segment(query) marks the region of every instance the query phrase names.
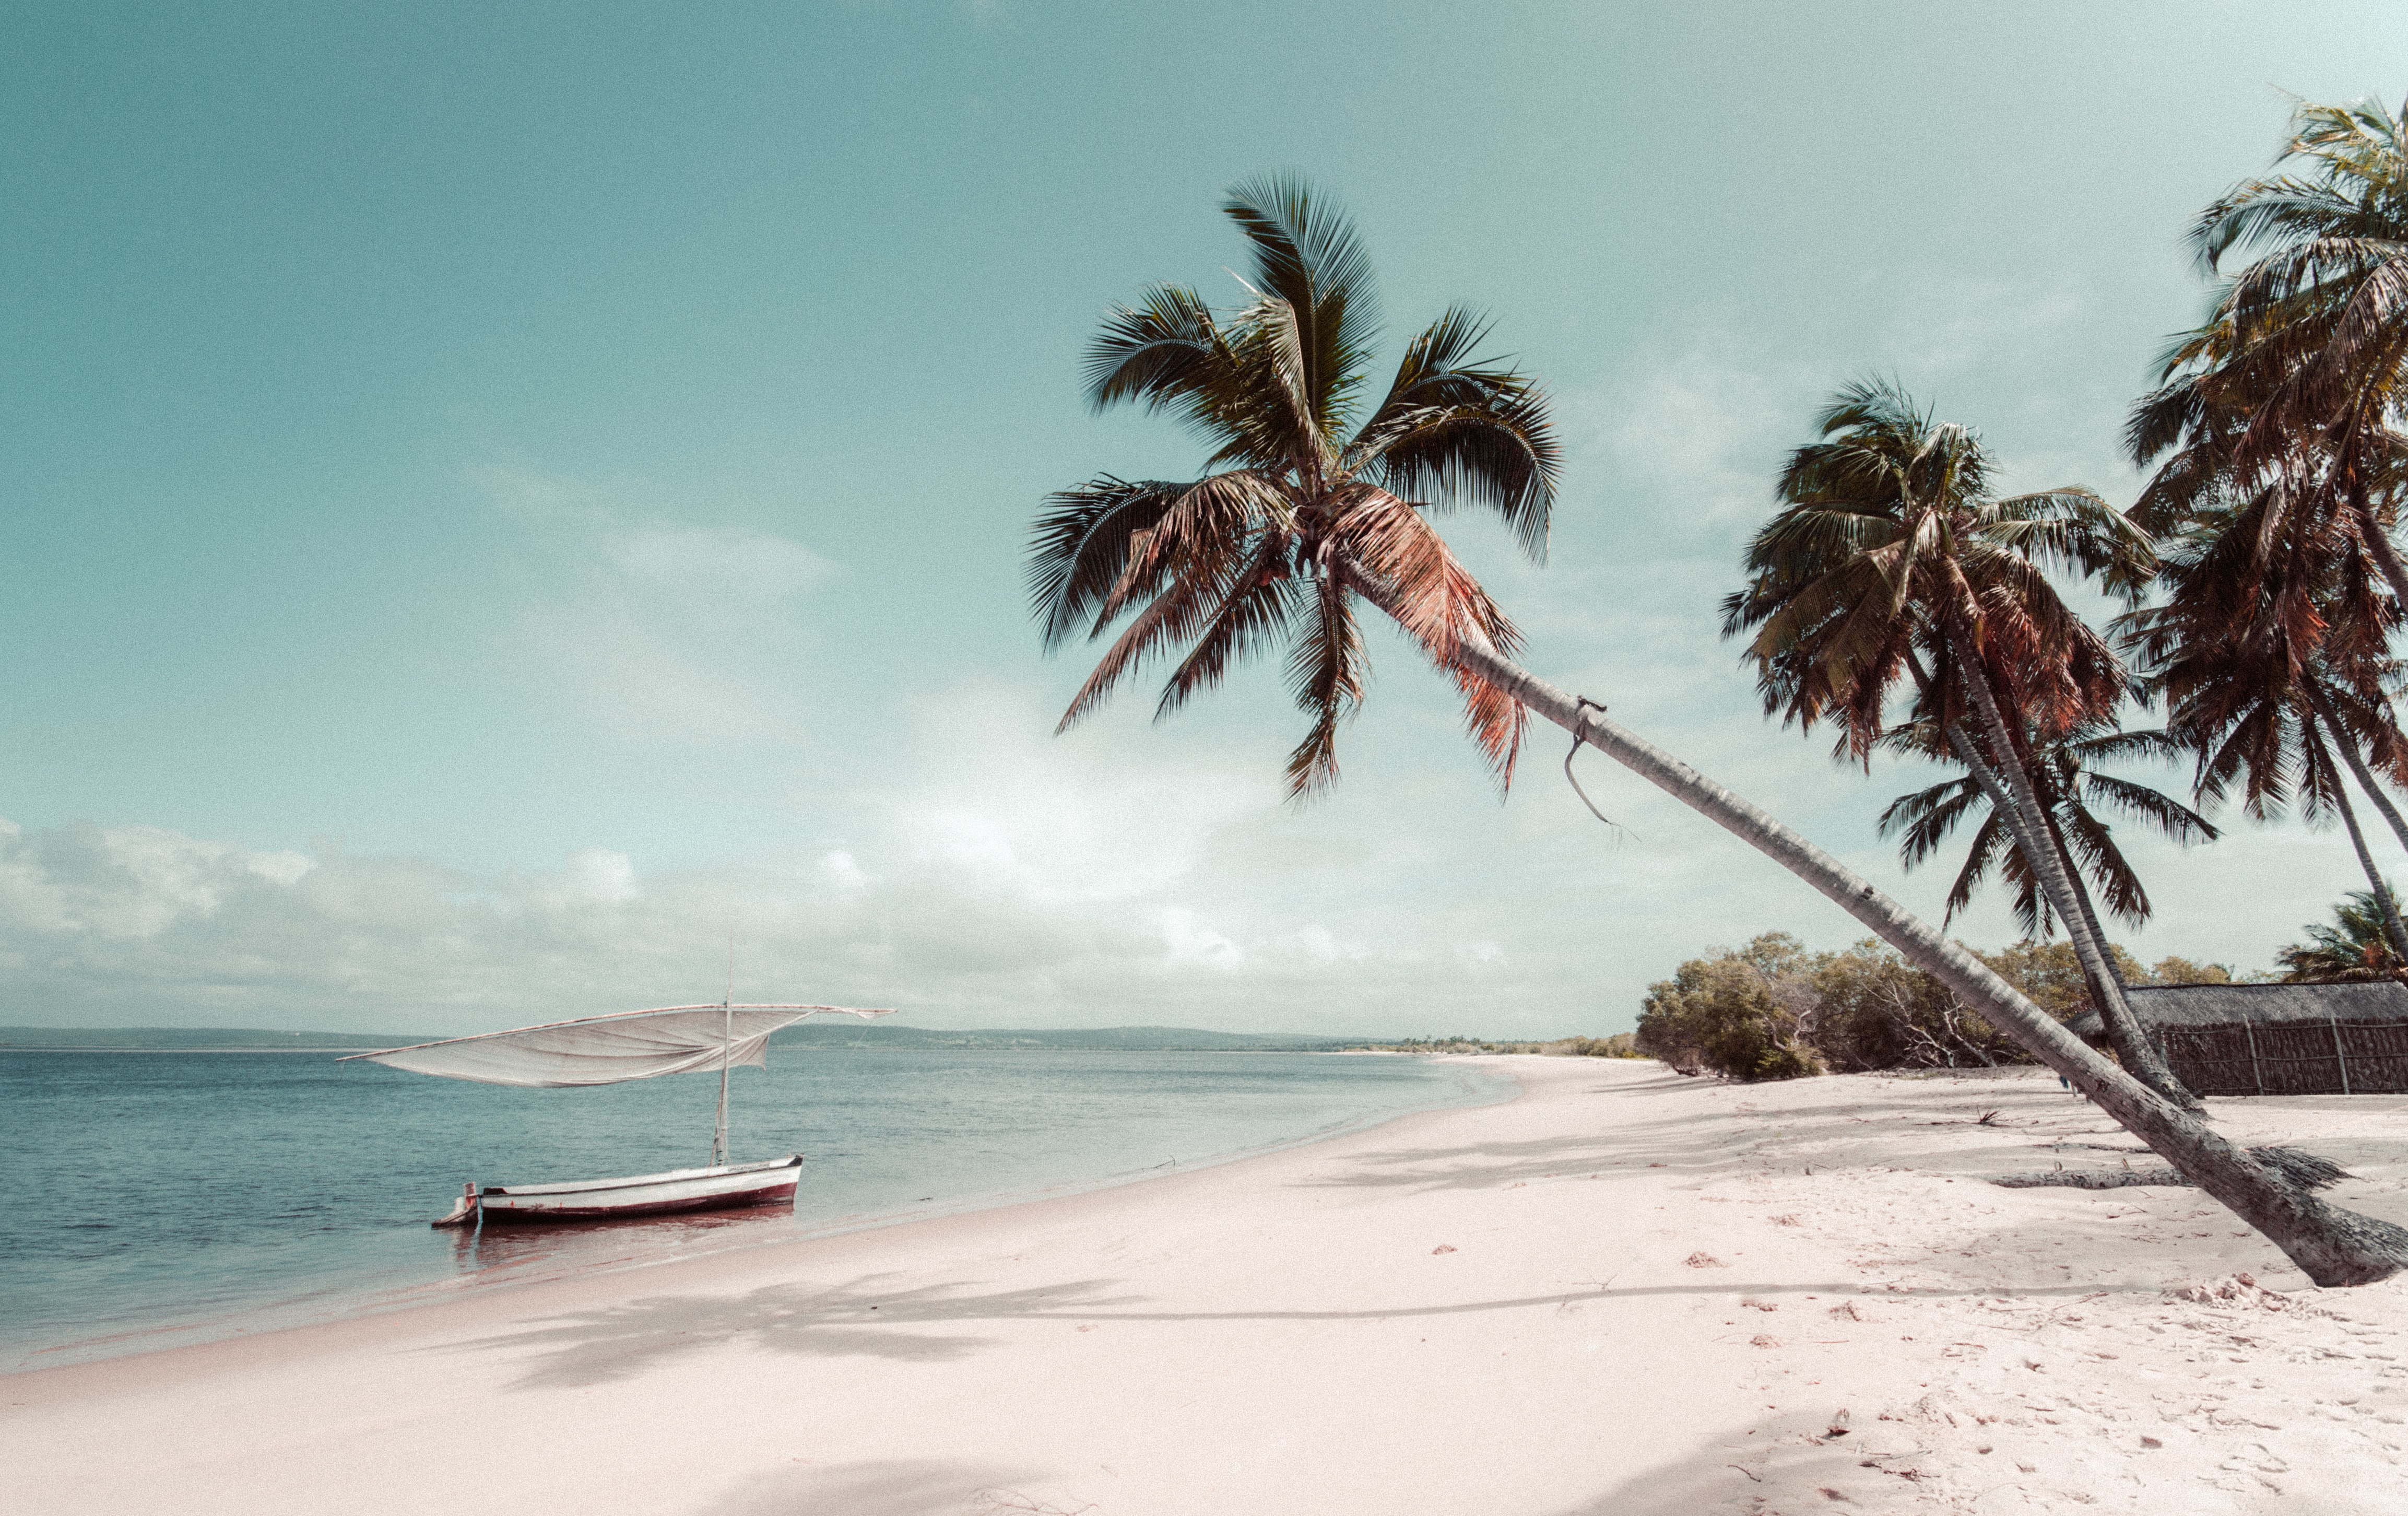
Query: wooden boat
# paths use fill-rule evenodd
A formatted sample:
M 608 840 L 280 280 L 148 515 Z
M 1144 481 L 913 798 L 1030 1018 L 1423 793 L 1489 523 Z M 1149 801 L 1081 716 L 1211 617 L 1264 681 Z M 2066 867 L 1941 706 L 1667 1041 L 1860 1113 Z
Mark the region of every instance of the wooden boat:
M 743 1163 L 728 1163 L 727 1076 L 734 1066 L 766 1067 L 766 1043 L 772 1032 L 815 1014 L 848 1014 L 867 1020 L 894 1011 L 798 1003 L 744 1004 L 730 1002 L 676 1006 L 571 1020 L 361 1054 L 338 1061 L 364 1060 L 437 1076 L 520 1087 L 589 1087 L 716 1068 L 719 1075 L 718 1108 L 709 1165 L 636 1177 L 523 1185 L 466 1185 L 454 1210 L 431 1223 L 436 1226 L 602 1220 L 793 1203 L 803 1155 Z
M 674 1170 L 660 1174 L 597 1181 L 513 1186 L 489 1186 L 477 1192 L 478 1208 L 485 1224 L 577 1220 L 663 1215 L 791 1203 L 797 1188 L 802 1154 L 764 1162 Z

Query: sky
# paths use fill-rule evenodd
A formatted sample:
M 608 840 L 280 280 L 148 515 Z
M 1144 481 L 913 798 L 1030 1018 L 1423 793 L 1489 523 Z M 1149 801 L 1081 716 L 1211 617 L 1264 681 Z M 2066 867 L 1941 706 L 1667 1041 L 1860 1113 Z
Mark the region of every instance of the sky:
M 1527 663 L 1781 815 L 1918 910 L 1938 916 L 1954 865 L 1901 873 L 1878 812 L 1938 770 L 1833 766 L 1827 740 L 1768 724 L 1716 615 L 1784 457 L 1839 384 L 1883 373 L 1986 437 L 2014 489 L 2080 482 L 2129 501 L 2118 431 L 2163 342 L 2204 308 L 2183 233 L 2200 206 L 2270 163 L 2293 103 L 2408 92 L 2408 25 L 2386 4 L 1623 5 L 524 4 L 116 6 L 10 7 L 0 66 L 0 1024 L 234 1026 L 450 1033 L 710 996 L 750 998 L 896 1006 L 927 1026 L 1172 1025 L 1358 1035 L 1608 1033 L 1685 957 L 1776 929 L 1833 949 L 1863 935 L 1835 906 L 1592 752 L 1583 781 L 1622 830 L 1600 828 L 1566 786 L 1550 728 L 1500 799 L 1439 678 L 1384 631 L 1335 794 L 1303 810 L 1282 801 L 1282 759 L 1303 729 L 1268 665 L 1158 726 L 1143 688 L 1065 736 L 1053 730 L 1089 650 L 1042 656 L 1020 585 L 1026 529 L 1044 495 L 1095 475 L 1191 477 L 1203 451 L 1171 420 L 1085 409 L 1078 356 L 1110 307 L 1165 279 L 1234 305 L 1242 244 L 1215 209 L 1229 183 L 1297 170 L 1350 209 L 1377 265 L 1391 345 L 1457 300 L 1490 313 L 1494 345 L 1548 388 L 1567 459 L 1547 562 L 1526 563 L 1501 529 L 1455 516 L 1446 531 L 1527 632 Z M 2343 835 L 2227 816 L 2225 840 L 2186 853 L 2123 832 L 2158 909 L 2131 948 L 2258 969 L 2358 879 Z M 1952 928 L 1983 947 L 2016 935 L 1995 893 Z

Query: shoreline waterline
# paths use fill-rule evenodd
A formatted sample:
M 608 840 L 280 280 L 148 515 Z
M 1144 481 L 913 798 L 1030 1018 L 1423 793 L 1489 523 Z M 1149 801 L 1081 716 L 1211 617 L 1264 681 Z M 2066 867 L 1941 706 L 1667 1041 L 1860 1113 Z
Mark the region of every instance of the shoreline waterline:
M 457 1294 L 421 1308 L 13 1376 L 0 1406 L 15 1494 L 31 1510 L 145 1509 L 163 1488 L 194 1509 L 343 1509 L 352 1516 L 417 1516 L 434 1470 L 475 1452 L 474 1475 L 443 1487 L 463 1516 L 593 1508 L 699 1516 L 836 1511 L 1125 1510 L 1206 1516 L 1238 1508 L 1300 1516 L 1418 1509 L 1681 1516 L 1702 1511 L 1928 1504 L 2069 1510 L 2107 1491 L 2135 1516 L 2255 1510 L 2254 1482 L 2230 1479 L 2236 1437 L 2276 1472 L 2285 1503 L 2340 1516 L 2388 1516 L 2408 1335 L 2408 1281 L 2319 1292 L 2271 1246 L 2187 1189 L 2001 1189 L 1983 1181 L 2000 1170 L 2121 1161 L 2081 1145 L 2100 1118 L 2035 1069 L 1978 1077 L 1858 1075 L 1756 1086 L 1703 1081 L 1622 1061 L 1502 1056 L 1480 1060 L 1516 1098 L 1418 1111 L 1213 1166 L 836 1235 Z M 2270 1097 L 2215 1104 L 2239 1140 L 2304 1140 L 2348 1161 L 2347 1205 L 2408 1220 L 2408 1162 L 2390 1102 Z
M 1264 1137 L 1253 1131 L 1243 1140 L 1150 1164 L 1103 1167 L 991 1189 L 948 1187 L 943 1201 L 881 1205 L 820 1216 L 799 1215 L 785 1207 L 556 1227 L 500 1229 L 482 1234 L 434 1233 L 421 1217 L 393 1220 L 385 1240 L 417 1248 L 419 1278 L 395 1279 L 391 1267 L 357 1266 L 217 1311 L 159 1313 L 154 1320 L 108 1323 L 101 1331 L 0 1343 L 0 1378 L 110 1360 L 158 1354 L 408 1311 L 490 1293 L 937 1221 L 1134 1186 L 1273 1156 L 1434 1111 L 1503 1103 L 1518 1097 L 1520 1086 L 1501 1071 L 1447 1059 L 1355 1052 L 1264 1052 L 1232 1049 L 1167 1055 L 1183 1061 L 1410 1060 L 1432 1078 L 1412 1097 Z M 1025 1064 L 1045 1060 L 1142 1061 L 1166 1055 L 986 1049 L 971 1061 L 1006 1057 Z M 178 1049 L 159 1053 L 321 1052 L 325 1049 Z M 437 1249 L 459 1260 L 452 1272 L 435 1273 Z M 429 1190 L 423 1209 L 431 1219 L 441 1196 Z M 99 1049 L 110 1058 L 135 1050 Z

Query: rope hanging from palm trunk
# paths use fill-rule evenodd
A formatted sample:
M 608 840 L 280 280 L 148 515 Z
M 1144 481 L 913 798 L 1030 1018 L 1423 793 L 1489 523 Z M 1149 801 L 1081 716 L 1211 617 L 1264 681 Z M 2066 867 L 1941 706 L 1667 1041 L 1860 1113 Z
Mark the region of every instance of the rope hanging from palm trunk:
M 1587 713 L 1591 708 L 1603 715 L 1608 707 L 1582 696 L 1578 700 L 1577 718 L 1573 730 L 1571 744 L 1563 764 L 1567 780 L 1586 807 L 1598 820 L 1626 836 L 1634 836 L 1627 828 L 1607 816 L 1598 809 L 1581 785 L 1572 768 L 1572 759 L 1584 744 Z

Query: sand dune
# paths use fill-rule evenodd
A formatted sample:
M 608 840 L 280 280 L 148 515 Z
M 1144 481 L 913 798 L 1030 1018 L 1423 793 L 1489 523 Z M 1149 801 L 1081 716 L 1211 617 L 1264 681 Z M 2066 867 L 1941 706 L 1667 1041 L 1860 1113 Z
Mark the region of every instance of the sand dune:
M 2001 1190 L 1985 1174 L 2150 1161 L 2046 1075 L 1831 1078 L 1747 1089 L 1677 1078 L 1648 1063 L 1502 1059 L 1526 1090 L 1510 1105 L 1424 1114 L 1312 1147 L 1096 1193 L 647 1268 L 495 1290 L 381 1316 L 0 1379 L 11 1511 L 136 1511 L 828 1513 L 1525 1512 L 1561 1516 L 1826 1511 L 2394 1512 L 2408 1422 L 2408 1283 L 2321 1293 L 2221 1208 L 2187 1189 Z M 2343 1203 L 2408 1222 L 2408 1100 L 2314 1098 L 2213 1103 L 2232 1135 L 2305 1145 L 2353 1170 Z

